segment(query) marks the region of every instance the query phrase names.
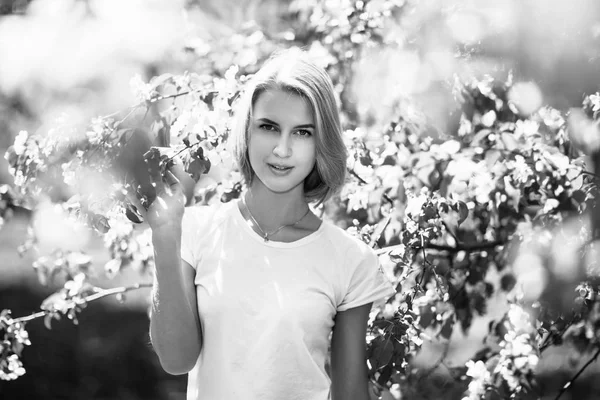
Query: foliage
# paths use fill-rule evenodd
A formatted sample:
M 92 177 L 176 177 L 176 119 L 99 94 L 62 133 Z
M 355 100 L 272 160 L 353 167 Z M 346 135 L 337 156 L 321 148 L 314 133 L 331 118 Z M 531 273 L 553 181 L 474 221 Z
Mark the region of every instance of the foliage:
M 127 160 L 142 160 L 142 154 L 154 144 L 155 158 L 149 167 L 165 169 L 179 163 L 193 181 L 193 203 L 235 200 L 243 185 L 226 146 L 235 102 L 247 78 L 275 47 L 304 46 L 330 72 L 340 96 L 350 157 L 348 163 L 350 178 L 342 193 L 322 211 L 378 250 L 384 270 L 397 287 L 397 294 L 372 314 L 367 343 L 369 373 L 377 394 L 390 389 L 409 392 L 411 383 L 421 373 L 410 364 L 427 338 L 448 344 L 456 331 L 468 332 L 475 318 L 486 316 L 489 298 L 501 291 L 509 299 L 504 315 L 490 323 L 484 346 L 464 365 L 449 372 L 466 388 L 465 399 L 515 398 L 536 393 L 535 372 L 542 353 L 550 346 L 570 343 L 583 354 L 599 352 L 600 290 L 595 266 L 597 225 L 592 212 L 596 206 L 596 176 L 590 169 L 597 165 L 600 95 L 586 96 L 582 109 L 568 115 L 531 101 L 531 87 L 508 78 L 505 83 L 489 78 L 453 82 L 455 97 L 462 110 L 456 131 L 431 135 L 435 131 L 422 120 L 410 117 L 399 106 L 394 119 L 375 125 L 360 120 L 349 91 L 355 64 L 366 47 L 393 48 L 398 45 L 385 34 L 386 24 L 399 23 L 410 4 L 402 1 L 366 1 L 293 2 L 287 17 L 293 29 L 276 35 L 257 30 L 227 47 L 220 42 L 193 49 L 203 60 L 197 73 L 163 74 L 145 82 L 137 75 L 130 83 L 139 103 L 125 111 L 95 118 L 82 127 L 60 119 L 45 136 L 20 132 L 6 154 L 15 186 L 0 188 L 0 222 L 14 206 L 39 207 L 49 193 L 61 213 L 101 234 L 112 259 L 104 266 L 109 277 L 130 266 L 144 273 L 152 273 L 152 247 L 139 208 L 149 206 L 155 195 L 144 166 Z M 91 257 L 77 250 L 56 249 L 49 255 L 39 257 L 34 264 L 43 285 L 61 278 L 62 287 L 42 304 L 40 314 L 13 320 L 7 310 L 1 316 L 0 378 L 15 379 L 24 372 L 19 360 L 23 346 L 29 344 L 24 322 L 43 316 L 47 322 L 66 314 L 72 321 L 91 299 L 128 290 L 104 291 L 89 284 Z M 560 304 L 551 299 L 552 288 L 567 283 L 573 287 Z M 566 258 L 556 251 L 556 241 L 569 240 L 571 251 Z M 53 188 L 58 184 L 73 195 L 64 200 Z M 34 232 L 22 252 L 38 246 Z M 570 261 L 576 265 L 567 276 L 562 265 Z

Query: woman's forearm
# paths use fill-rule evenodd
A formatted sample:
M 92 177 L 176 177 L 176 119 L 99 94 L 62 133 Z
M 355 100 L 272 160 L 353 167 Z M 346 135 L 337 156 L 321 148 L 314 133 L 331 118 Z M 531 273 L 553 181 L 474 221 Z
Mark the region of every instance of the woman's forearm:
M 153 232 L 153 242 L 156 268 L 152 298 L 150 328 L 150 335 L 153 346 L 159 357 L 162 366 L 168 373 L 175 374 L 187 373 L 194 365 L 199 355 L 202 343 L 200 322 L 197 310 L 193 270 L 182 262 L 180 255 L 181 229 L 177 227 L 172 229 L 162 229 L 158 232 Z

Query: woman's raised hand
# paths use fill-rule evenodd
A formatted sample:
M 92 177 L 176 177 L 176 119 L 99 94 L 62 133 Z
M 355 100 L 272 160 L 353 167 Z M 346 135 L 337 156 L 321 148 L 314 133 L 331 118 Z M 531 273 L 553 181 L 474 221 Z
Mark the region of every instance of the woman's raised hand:
M 156 196 L 146 210 L 142 207 L 143 216 L 153 231 L 170 226 L 180 226 L 186 202 L 186 197 L 181 183 L 170 169 L 174 165 L 170 160 L 166 160 L 162 157 L 158 148 L 154 147 L 144 154 L 144 159 L 147 164 L 151 183 L 155 190 Z

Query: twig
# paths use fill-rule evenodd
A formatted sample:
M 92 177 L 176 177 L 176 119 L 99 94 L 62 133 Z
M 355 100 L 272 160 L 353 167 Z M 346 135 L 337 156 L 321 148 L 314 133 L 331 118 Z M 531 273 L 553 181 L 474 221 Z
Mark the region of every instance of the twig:
M 142 102 L 139 103 L 133 106 L 127 107 L 130 108 L 135 109 L 147 103 L 154 103 L 163 100 L 174 98 L 192 93 L 197 91 L 193 91 L 189 91 L 176 93 L 171 95 L 154 97 L 146 101 Z M 110 118 L 120 114 L 124 111 L 120 110 L 104 116 L 106 118 Z
M 584 370 L 596 360 L 600 354 L 600 347 L 599 347 L 595 354 L 586 363 L 561 389 L 557 396 L 556 396 L 555 400 L 559 400 L 562 395 L 572 386 L 575 381 L 584 371 Z
M 152 283 L 140 283 L 129 286 L 120 287 L 103 290 L 88 296 L 83 299 L 85 302 L 89 302 L 105 297 L 112 295 L 120 294 L 139 289 L 141 288 L 152 287 Z M 50 311 L 45 311 L 45 310 L 23 317 L 15 318 L 13 321 L 23 323 L 43 317 L 50 313 Z
M 596 178 L 600 178 L 600 175 L 594 173 L 589 171 L 583 170 L 582 169 L 580 175 L 583 174 L 589 175 L 592 176 Z
M 458 244 L 455 246 L 439 245 L 430 243 L 424 246 L 424 248 L 429 249 L 435 250 L 446 251 L 452 253 L 456 253 L 460 251 L 465 251 L 469 252 L 474 251 L 484 250 L 492 248 L 506 244 L 500 241 L 495 241 L 493 242 L 487 242 L 471 244 Z M 400 244 L 386 247 L 376 250 L 376 253 L 379 255 L 389 252 L 404 245 Z
M 423 235 L 420 236 L 420 237 L 422 253 L 423 255 L 423 269 L 418 284 L 419 288 L 422 288 L 422 286 L 426 271 L 426 266 L 431 265 L 427 260 L 426 248 L 425 248 Z
M 147 101 L 150 103 L 154 103 L 158 101 L 166 100 L 168 99 L 175 98 L 195 92 L 196 91 L 189 91 L 181 92 L 170 95 L 164 96 L 159 96 L 152 98 L 149 100 Z
M 455 246 L 451 246 L 432 244 L 428 244 L 426 248 L 430 249 L 453 252 L 466 251 L 474 251 L 490 249 L 495 247 L 504 245 L 506 243 L 498 240 L 493 242 L 488 242 L 469 244 L 458 244 Z
M 366 184 L 368 183 L 353 170 L 354 169 L 348 168 L 348 170 L 352 176 L 353 176 L 359 180 L 362 184 Z M 394 206 L 394 202 L 387 194 L 383 193 L 382 196 L 390 205 Z
M 380 229 L 378 233 L 378 234 L 373 237 L 371 237 L 371 240 L 369 244 L 371 248 L 375 247 L 377 245 L 377 241 L 381 238 L 381 236 L 391 221 L 391 213 L 389 213 L 385 220 L 384 224 L 383 225 Z
M 548 334 L 544 339 L 543 343 L 539 346 L 539 349 L 540 353 L 544 352 L 544 351 L 555 343 L 557 337 L 562 337 L 562 336 L 567 330 L 575 321 L 575 316 L 573 315 L 570 320 L 564 327 L 561 331 L 560 333 L 554 334 L 549 330 Z
M 449 341 L 445 343 L 444 344 L 444 349 L 440 358 L 426 371 L 419 377 L 419 381 L 428 377 L 441 365 L 445 365 L 444 361 L 449 351 L 449 346 L 450 342 Z
M 459 243 L 459 241 L 457 237 L 449 228 L 446 222 L 442 222 L 442 224 L 445 228 L 447 232 L 451 235 L 457 244 Z

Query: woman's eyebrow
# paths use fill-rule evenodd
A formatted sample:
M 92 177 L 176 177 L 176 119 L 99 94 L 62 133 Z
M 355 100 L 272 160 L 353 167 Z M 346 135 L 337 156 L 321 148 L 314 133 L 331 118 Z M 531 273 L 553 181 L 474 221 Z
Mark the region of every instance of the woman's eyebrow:
M 259 122 L 264 122 L 270 124 L 274 126 L 279 126 L 279 124 L 274 121 L 273 121 L 268 118 L 263 117 L 256 120 Z M 304 124 L 296 126 L 295 129 L 303 129 L 310 128 L 315 129 L 314 124 L 308 123 L 310 124 Z

